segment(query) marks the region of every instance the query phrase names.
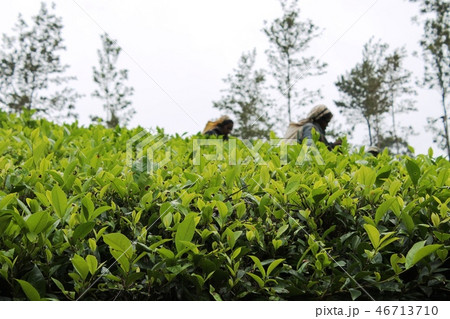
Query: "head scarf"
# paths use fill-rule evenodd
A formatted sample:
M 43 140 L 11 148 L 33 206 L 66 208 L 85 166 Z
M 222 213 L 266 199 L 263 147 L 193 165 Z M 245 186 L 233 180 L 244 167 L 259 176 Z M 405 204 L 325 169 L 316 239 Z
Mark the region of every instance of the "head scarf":
M 321 104 L 313 107 L 309 113 L 306 119 L 302 119 L 301 121 L 297 122 L 291 122 L 284 137 L 286 139 L 295 139 L 298 130 L 303 126 L 308 123 L 311 123 L 316 121 L 327 115 L 332 116 L 331 112 L 325 105 Z
M 298 126 L 302 126 L 308 123 L 311 123 L 316 121 L 327 115 L 332 117 L 333 116 L 331 112 L 325 105 L 321 104 L 312 108 L 307 117 L 307 118 L 302 120 L 297 123 L 293 122 L 290 123 L 290 125 Z
M 204 134 L 209 131 L 214 129 L 222 123 L 227 120 L 230 120 L 230 118 L 226 115 L 221 116 L 221 117 L 214 121 L 208 121 L 202 133 L 203 134 Z
M 318 120 L 326 115 L 333 117 L 331 112 L 325 105 L 321 104 L 320 105 L 316 105 L 316 106 L 312 108 L 308 115 L 307 119 L 313 122 Z
M 367 153 L 370 153 L 376 156 L 377 155 L 382 151 L 377 147 L 375 146 L 371 146 L 367 149 Z

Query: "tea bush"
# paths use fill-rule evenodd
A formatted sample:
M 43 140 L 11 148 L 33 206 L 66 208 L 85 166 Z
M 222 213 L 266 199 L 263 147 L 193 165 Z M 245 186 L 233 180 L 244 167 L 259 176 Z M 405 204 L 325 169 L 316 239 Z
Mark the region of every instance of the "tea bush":
M 287 162 L 283 162 L 283 148 L 273 143 L 254 142 L 254 148 L 235 139 L 224 144 L 223 159 L 209 160 L 218 145 L 201 146 L 201 152 L 195 151 L 194 143 L 202 136 L 172 136 L 165 140 L 163 131 L 143 136 L 144 151 L 153 147 L 152 158 L 161 159 L 169 153 L 171 160 L 148 171 L 147 162 L 133 155 L 134 165 L 128 165 L 127 149 L 132 138 L 144 134 L 143 129 L 106 129 L 101 126 L 80 127 L 76 124 L 58 126 L 43 119 L 34 121 L 28 113 L 20 117 L 0 113 L 0 298 L 4 300 L 357 300 L 386 300 L 449 299 L 449 243 L 450 163 L 445 158 L 426 155 L 393 157 L 385 151 L 376 157 L 365 153 L 363 149 L 352 152 L 346 142 L 338 149 L 329 151 L 319 143 L 317 152 L 305 152 L 304 144 L 287 147 Z

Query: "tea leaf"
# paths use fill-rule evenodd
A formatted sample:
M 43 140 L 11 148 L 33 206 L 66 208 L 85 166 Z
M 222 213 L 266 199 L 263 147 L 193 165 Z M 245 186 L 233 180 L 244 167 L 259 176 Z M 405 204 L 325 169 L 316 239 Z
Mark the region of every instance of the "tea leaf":
M 72 236 L 73 240 L 75 240 L 75 241 L 85 237 L 85 236 L 89 234 L 94 227 L 95 226 L 95 222 L 86 222 L 88 223 L 84 223 L 77 226 Z
M 225 203 L 219 201 L 215 201 L 216 206 L 219 212 L 219 216 L 220 214 L 221 218 L 225 218 L 226 217 L 228 213 L 228 209 Z
M 406 165 L 407 170 L 410 177 L 414 185 L 417 186 L 417 183 L 420 177 L 420 169 L 418 165 L 413 161 L 408 159 L 405 165 Z
M 402 220 L 406 227 L 408 231 L 408 233 L 412 233 L 415 227 L 415 224 L 411 216 L 405 211 L 403 211 L 401 215 Z
M 239 248 L 235 249 L 231 256 L 232 261 L 233 260 L 237 258 L 241 252 L 242 248 L 241 250 L 241 247 L 237 247 Z
M 301 184 L 299 176 L 293 176 L 288 182 L 284 192 L 287 196 L 288 195 L 298 190 L 299 189 Z
M 395 273 L 398 274 L 401 272 L 401 268 L 397 265 L 400 263 L 405 263 L 406 259 L 403 255 L 399 254 L 393 254 L 392 256 L 391 254 L 390 261 L 391 265 Z
M 128 257 L 122 252 L 117 250 L 111 249 L 110 248 L 110 252 L 118 263 L 119 263 L 121 268 L 127 273 L 129 272 L 130 268 L 130 258 L 126 258 Z
M 256 281 L 260 288 L 263 288 L 264 286 L 264 282 L 260 277 L 255 274 L 247 272 L 249 273 L 246 273 Z
M 441 187 L 445 185 L 450 177 L 450 169 L 442 169 L 439 173 L 436 181 L 436 185 L 437 187 Z
M 261 262 L 258 257 L 254 256 L 249 256 L 253 261 L 259 270 L 262 275 L 263 279 L 264 278 L 266 277 L 266 273 L 261 263 Z
M 48 213 L 49 212 L 43 211 L 30 215 L 26 222 L 27 225 L 30 232 L 37 234 L 41 233 L 41 232 L 47 228 L 47 223 L 50 217 Z
M 210 289 L 209 291 L 210 293 L 216 301 L 222 301 L 222 299 L 220 295 L 216 292 L 215 291 L 214 287 L 211 285 L 210 284 Z
M 361 294 L 361 291 L 356 289 L 350 288 L 349 291 L 351 295 L 351 297 L 353 301 L 357 299 Z
M 94 209 L 94 205 L 91 199 L 91 195 L 89 192 L 82 200 L 82 206 L 85 213 L 86 220 L 90 220 L 92 215 L 93 215 Z
M 222 238 L 225 237 L 228 244 L 231 249 L 233 249 L 236 241 L 235 238 L 233 231 L 229 228 L 227 228 L 224 232 L 222 236 Z
M 272 271 L 281 263 L 286 259 L 278 259 L 274 261 L 269 265 L 269 266 L 267 270 L 267 277 L 269 277 Z
M 75 269 L 84 281 L 86 279 L 89 272 L 89 268 L 87 263 L 85 259 L 84 259 L 80 256 L 76 254 L 75 254 L 73 258 L 72 259 L 72 263 Z
M 413 245 L 413 246 L 408 252 L 406 258 L 405 268 L 408 269 L 415 265 L 418 262 L 422 259 L 429 255 L 441 247 L 443 246 L 438 244 L 424 246 L 426 242 L 427 241 L 422 241 Z
M 90 217 L 89 220 L 92 220 L 96 218 L 103 213 L 107 211 L 112 209 L 112 207 L 108 206 L 104 206 L 96 208 Z
M 277 232 L 276 238 L 277 236 L 277 238 L 281 237 L 281 236 L 289 227 L 289 225 L 287 224 L 282 226 L 281 226 Z
M 63 218 L 64 215 L 66 211 L 67 205 L 67 198 L 65 194 L 58 185 L 55 185 L 52 190 L 51 194 L 52 202 L 55 212 L 58 217 Z
M 18 281 L 20 285 L 25 294 L 30 301 L 40 301 L 41 299 L 41 298 L 38 291 L 29 283 L 27 281 L 16 279 L 17 283 Z
M 168 259 L 173 259 L 175 258 L 175 254 L 171 251 L 165 248 L 159 248 L 157 252 Z
M 169 228 L 172 222 L 173 218 L 173 214 L 169 212 L 166 212 L 161 218 L 161 220 L 165 228 Z
M 86 262 L 88 266 L 89 270 L 89 272 L 92 274 L 90 275 L 94 275 L 96 271 L 98 266 L 98 262 L 96 257 L 92 255 L 88 255 L 87 257 L 86 255 Z
M 379 247 L 380 243 L 380 234 L 376 227 L 373 226 L 368 224 L 365 224 L 364 227 L 368 235 L 373 247 L 376 249 Z
M 106 244 L 111 248 L 125 254 L 127 258 L 131 259 L 131 258 L 133 254 L 133 248 L 130 240 L 122 234 L 120 233 L 113 233 L 109 234 L 103 235 L 103 239 Z
M 5 208 L 10 204 L 16 199 L 16 194 L 12 193 L 14 194 L 9 194 L 3 197 L 0 201 L 0 210 L 4 209 Z
M 391 198 L 389 199 L 380 205 L 376 211 L 375 218 L 375 222 L 377 225 L 382 218 L 383 218 L 387 211 L 391 206 L 397 199 L 395 198 Z
M 175 243 L 177 251 L 178 252 L 179 252 L 184 249 L 185 245 L 182 243 L 183 241 L 190 242 L 192 239 L 194 235 L 196 226 L 195 220 L 196 214 L 194 213 L 189 213 L 185 218 L 179 225 L 175 235 Z
M 239 175 L 240 171 L 240 166 L 236 165 L 227 171 L 226 175 L 226 179 L 225 179 L 227 187 L 230 189 L 232 189 L 237 176 Z
M 383 239 L 380 243 L 380 247 L 379 245 L 378 250 L 380 250 L 387 246 L 393 242 L 398 240 L 401 238 L 397 237 L 394 237 L 384 241 Z
M 356 173 L 357 179 L 360 184 L 364 185 L 367 189 L 368 190 L 372 188 L 375 183 L 376 178 L 376 174 L 374 170 L 371 168 L 366 166 L 362 166 Z

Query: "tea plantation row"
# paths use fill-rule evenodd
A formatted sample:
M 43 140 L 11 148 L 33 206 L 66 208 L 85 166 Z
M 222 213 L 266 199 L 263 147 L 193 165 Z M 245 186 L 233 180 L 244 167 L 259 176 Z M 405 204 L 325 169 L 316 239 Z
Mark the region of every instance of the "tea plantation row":
M 58 126 L 45 120 L 32 120 L 29 115 L 17 116 L 0 113 L 0 300 L 372 300 L 449 299 L 450 191 L 450 162 L 442 157 L 434 158 L 432 152 L 414 157 L 389 155 L 386 151 L 375 157 L 361 150 L 351 151 L 348 144 L 329 152 L 320 142 L 317 152 L 302 145 L 287 146 L 287 162 L 283 148 L 275 143 L 253 142 L 254 147 L 234 139 L 224 144 L 223 157 L 211 159 L 218 146 L 201 145 L 200 152 L 194 148 L 201 136 L 172 136 L 166 140 L 161 130 L 151 136 L 140 129 L 106 129 L 101 126 L 80 127 L 76 124 Z M 153 167 L 147 161 L 150 155 L 161 164 Z M 169 155 L 170 161 L 160 162 Z

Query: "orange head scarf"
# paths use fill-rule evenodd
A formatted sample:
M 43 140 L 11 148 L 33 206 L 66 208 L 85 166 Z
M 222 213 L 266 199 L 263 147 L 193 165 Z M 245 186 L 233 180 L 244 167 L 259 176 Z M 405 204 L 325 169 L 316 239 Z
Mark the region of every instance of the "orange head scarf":
M 222 123 L 227 120 L 230 120 L 230 118 L 226 115 L 221 116 L 221 117 L 214 121 L 208 121 L 202 133 L 203 134 L 204 134 L 209 131 L 214 129 Z

